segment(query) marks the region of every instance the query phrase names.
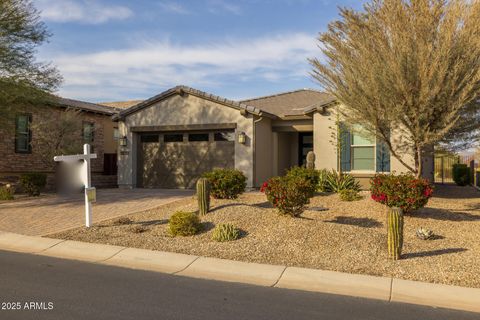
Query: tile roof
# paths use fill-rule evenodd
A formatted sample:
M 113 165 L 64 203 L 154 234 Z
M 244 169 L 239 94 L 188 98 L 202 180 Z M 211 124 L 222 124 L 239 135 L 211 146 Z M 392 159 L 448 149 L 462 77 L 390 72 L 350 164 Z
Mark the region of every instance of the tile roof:
M 119 110 L 115 108 L 107 106 L 76 100 L 59 97 L 55 96 L 53 102 L 54 105 L 65 107 L 69 107 L 78 109 L 90 112 L 98 113 L 112 116 L 119 113 Z
M 179 94 L 186 93 L 194 95 L 235 109 L 242 110 L 246 112 L 261 116 L 276 118 L 276 116 L 262 110 L 258 108 L 244 103 L 231 100 L 199 90 L 186 86 L 180 85 L 167 90 L 157 95 L 127 109 L 120 111 L 119 115 L 114 119 L 120 118 L 120 119 L 128 115 L 136 112 L 158 101 L 160 101 L 175 94 Z
M 126 100 L 128 101 L 123 101 L 107 102 L 103 102 L 97 103 L 100 105 L 112 107 L 119 109 L 126 109 L 133 106 L 138 104 L 144 101 L 145 100 Z
M 280 117 L 297 116 L 303 116 L 329 104 L 335 101 L 335 98 L 329 94 L 312 89 L 301 89 L 299 90 L 291 91 L 277 94 L 244 100 L 240 101 L 240 102 L 260 109 Z

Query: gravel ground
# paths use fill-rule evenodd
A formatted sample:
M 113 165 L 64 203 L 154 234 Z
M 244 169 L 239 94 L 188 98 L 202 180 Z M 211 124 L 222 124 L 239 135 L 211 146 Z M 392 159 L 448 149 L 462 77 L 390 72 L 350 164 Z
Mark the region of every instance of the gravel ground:
M 266 201 L 264 195 L 259 193 L 246 193 L 236 200 L 212 200 L 213 210 L 202 220 L 206 230 L 197 236 L 170 238 L 167 233 L 168 217 L 177 210 L 196 211 L 195 198 L 181 200 L 149 211 L 128 216 L 133 222 L 129 225 L 116 225 L 114 220 L 95 225 L 92 229 L 80 228 L 52 235 L 51 237 L 175 252 L 245 261 L 322 269 L 353 273 L 359 273 L 480 288 L 480 278 L 478 274 L 480 266 L 480 192 L 471 187 L 437 186 L 435 192 L 427 207 L 405 217 L 404 247 L 402 260 L 392 261 L 387 258 L 385 216 L 386 208 L 370 199 L 366 191 L 363 200 L 352 202 L 341 202 L 336 194 L 320 195 L 313 198 L 308 208 L 327 208 L 327 210 L 307 210 L 300 219 L 279 215 Z M 245 232 L 244 237 L 232 242 L 220 243 L 210 240 L 214 224 L 230 222 Z M 437 236 L 435 240 L 419 240 L 414 233 L 419 226 L 433 230 Z M 138 234 L 138 226 L 143 226 L 145 231 Z

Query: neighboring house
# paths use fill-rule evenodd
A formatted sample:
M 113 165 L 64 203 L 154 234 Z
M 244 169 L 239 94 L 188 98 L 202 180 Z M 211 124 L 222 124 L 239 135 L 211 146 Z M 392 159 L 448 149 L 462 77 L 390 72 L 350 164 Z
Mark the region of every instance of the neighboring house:
M 197 178 L 203 173 L 217 167 L 239 169 L 248 177 L 247 187 L 258 187 L 271 176 L 283 174 L 290 167 L 303 164 L 307 153 L 313 150 L 316 155 L 315 167 L 338 170 L 336 148 L 331 135 L 336 132 L 335 100 L 327 94 L 315 90 L 305 89 L 237 102 L 184 86 L 177 86 L 120 112 L 114 119 L 119 122 L 120 140 L 118 182 L 119 186 L 128 187 L 171 188 L 192 188 Z M 381 144 L 372 139 L 355 134 L 346 134 L 344 140 L 341 163 L 343 170 L 352 173 L 364 181 L 376 172 L 407 171 Z
M 56 165 L 52 158 L 50 165 L 41 160 L 42 151 L 34 144 L 40 133 L 36 132 L 35 123 L 44 119 L 54 117 L 67 108 L 74 109 L 80 111 L 79 116 L 82 123 L 82 130 L 75 134 L 82 135 L 83 142 L 91 144 L 93 150 L 97 155 L 97 159 L 92 160 L 92 179 L 98 186 L 116 186 L 117 156 L 117 148 L 118 142 L 114 136 L 118 134 L 117 124 L 112 121 L 112 116 L 118 113 L 117 109 L 90 103 L 57 97 L 54 102 L 49 106 L 24 108 L 15 115 L 10 127 L 0 128 L 1 135 L 0 148 L 2 155 L 0 159 L 0 182 L 16 182 L 21 174 L 27 172 L 43 172 L 48 174 L 49 187 L 53 189 L 54 181 L 54 174 Z

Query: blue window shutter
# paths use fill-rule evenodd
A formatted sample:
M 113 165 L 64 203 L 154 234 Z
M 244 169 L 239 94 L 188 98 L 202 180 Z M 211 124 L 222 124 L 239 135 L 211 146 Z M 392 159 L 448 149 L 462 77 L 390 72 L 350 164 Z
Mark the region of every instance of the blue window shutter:
M 377 137 L 376 150 L 376 171 L 379 172 L 390 172 L 390 152 L 388 147 L 386 143 L 382 140 Z
M 351 134 L 348 129 L 346 125 L 342 123 L 340 123 L 340 136 L 341 142 L 340 159 L 340 163 L 342 171 L 351 171 Z

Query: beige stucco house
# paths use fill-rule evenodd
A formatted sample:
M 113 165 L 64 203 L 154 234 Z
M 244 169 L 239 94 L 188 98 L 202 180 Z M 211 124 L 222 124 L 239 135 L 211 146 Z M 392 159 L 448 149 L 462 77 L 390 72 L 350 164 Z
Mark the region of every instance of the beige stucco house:
M 269 177 L 282 174 L 290 167 L 303 164 L 307 153 L 313 150 L 316 155 L 316 168 L 338 169 L 336 147 L 332 142 L 332 135 L 335 131 L 335 100 L 328 94 L 309 89 L 304 89 L 241 101 L 234 101 L 184 86 L 177 86 L 120 112 L 114 119 L 118 122 L 121 143 L 118 154 L 118 184 L 122 187 L 177 188 L 191 188 L 202 173 L 217 167 L 240 169 L 248 177 L 248 187 L 258 187 Z M 395 158 L 390 156 L 388 150 L 371 138 L 349 133 L 345 141 L 348 145 L 342 148 L 341 165 L 343 170 L 351 173 L 364 180 L 377 172 L 407 171 Z

